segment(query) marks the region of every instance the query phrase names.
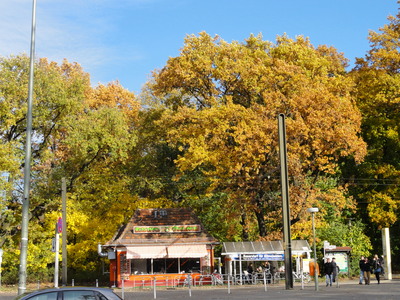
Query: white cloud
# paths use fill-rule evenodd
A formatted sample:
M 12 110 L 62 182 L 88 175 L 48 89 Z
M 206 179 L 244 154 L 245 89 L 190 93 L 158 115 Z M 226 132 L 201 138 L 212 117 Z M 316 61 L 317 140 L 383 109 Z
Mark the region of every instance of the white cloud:
M 164 26 L 155 22 L 157 17 L 153 14 L 154 9 L 166 6 L 171 7 L 168 0 L 121 0 L 117 1 L 103 0 L 37 0 L 36 19 L 36 36 L 35 51 L 36 57 L 46 57 L 50 60 L 60 63 L 65 57 L 68 61 L 79 63 L 86 72 L 90 73 L 93 83 L 101 82 L 105 83 L 117 79 L 127 82 L 136 89 L 146 80 L 146 76 L 154 67 L 149 62 L 154 62 L 155 53 L 162 52 L 160 47 L 149 31 L 157 30 L 157 26 Z M 25 53 L 29 55 L 30 45 L 33 0 L 0 0 L 0 56 L 7 56 Z M 157 20 L 163 19 L 167 15 L 162 15 Z M 173 0 L 178 2 L 187 0 Z
M 75 61 L 83 65 L 85 69 L 90 70 L 113 61 L 121 61 L 123 52 L 133 53 L 129 58 L 134 60 L 143 57 L 134 49 L 119 49 L 117 45 L 113 45 L 104 41 L 104 37 L 117 30 L 113 24 L 113 14 L 106 13 L 112 10 L 119 9 L 124 6 L 147 4 L 158 0 L 118 1 L 118 8 L 115 7 L 114 1 L 96 0 L 77 1 L 79 0 L 61 1 L 38 0 L 36 12 L 36 57 L 46 57 L 59 63 L 65 58 L 71 61 Z M 26 0 L 9 0 L 0 2 L 0 56 L 16 55 L 22 53 L 29 53 L 30 45 L 32 14 L 32 1 Z
M 6 56 L 23 52 L 29 53 L 30 49 L 30 30 L 31 26 L 32 4 L 29 6 L 27 1 L 19 0 L 14 1 L 11 0 L 7 1 L 0 1 L 0 55 Z

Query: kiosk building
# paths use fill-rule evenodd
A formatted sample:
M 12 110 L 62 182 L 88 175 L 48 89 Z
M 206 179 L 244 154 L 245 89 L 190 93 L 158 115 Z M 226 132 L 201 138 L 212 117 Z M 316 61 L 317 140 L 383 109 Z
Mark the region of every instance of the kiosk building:
M 202 273 L 208 273 L 213 270 L 214 252 L 214 246 L 219 243 L 207 232 L 198 218 L 189 208 L 170 208 L 168 209 L 138 209 L 128 223 L 121 227 L 116 233 L 113 238 L 104 245 L 99 247 L 99 254 L 110 258 L 110 284 L 116 286 L 120 286 L 123 279 L 125 286 L 136 286 L 146 280 L 157 278 L 158 281 L 175 279 L 178 274 L 190 273 L 194 275 Z

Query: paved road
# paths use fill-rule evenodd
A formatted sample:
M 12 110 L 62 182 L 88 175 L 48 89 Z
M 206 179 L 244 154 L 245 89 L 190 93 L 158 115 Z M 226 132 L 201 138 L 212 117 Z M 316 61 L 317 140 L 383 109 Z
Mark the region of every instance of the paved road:
M 168 290 L 157 290 L 156 299 L 174 299 L 172 300 L 185 299 L 201 300 L 208 299 L 213 300 L 226 299 L 237 300 L 270 299 L 330 299 L 349 300 L 360 299 L 364 300 L 375 299 L 383 299 L 387 300 L 394 299 L 400 299 L 400 281 L 384 281 L 379 285 L 375 282 L 370 285 L 359 285 L 357 281 L 342 283 L 339 287 L 335 286 L 331 287 L 320 286 L 319 291 L 315 291 L 315 285 L 309 284 L 302 289 L 300 285 L 296 284 L 292 290 L 286 290 L 283 285 L 268 287 L 266 292 L 263 285 L 255 286 L 233 287 L 229 295 L 227 288 L 193 288 L 190 295 L 188 289 Z M 124 293 L 125 300 L 141 300 L 154 299 L 154 292 L 150 290 L 146 291 L 139 291 Z M 116 292 L 121 295 L 119 291 Z
M 227 287 L 218 287 L 214 288 L 208 287 L 196 287 L 191 289 L 191 296 L 188 288 L 168 289 L 158 289 L 156 292 L 156 299 L 168 299 L 177 300 L 181 299 L 202 300 L 206 299 L 215 300 L 223 299 L 232 300 L 275 299 L 328 299 L 351 300 L 360 299 L 364 300 L 381 299 L 385 300 L 400 299 L 400 280 L 395 280 L 389 281 L 385 280 L 379 285 L 374 281 L 369 285 L 359 285 L 357 280 L 343 282 L 338 286 L 326 287 L 321 283 L 319 287 L 319 291 L 315 291 L 315 287 L 312 282 L 302 288 L 297 282 L 292 290 L 286 290 L 284 284 L 268 286 L 266 292 L 263 285 L 251 286 L 232 287 L 229 295 Z M 126 290 L 124 293 L 124 300 L 147 300 L 154 299 L 154 290 L 146 289 L 148 290 Z M 0 300 L 13 300 L 16 295 L 12 293 L 5 294 L 0 292 Z M 114 289 L 118 294 L 122 294 L 120 289 Z

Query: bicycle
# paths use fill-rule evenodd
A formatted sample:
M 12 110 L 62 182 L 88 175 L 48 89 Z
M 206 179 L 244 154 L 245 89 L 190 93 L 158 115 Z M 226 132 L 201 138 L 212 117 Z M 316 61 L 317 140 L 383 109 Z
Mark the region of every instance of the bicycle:
M 282 277 L 282 273 L 283 274 L 285 273 L 278 271 L 277 273 L 276 271 L 273 277 L 273 283 L 275 283 L 279 284 L 280 281 Z
M 297 273 L 293 271 L 293 277 L 294 281 L 299 280 L 300 282 L 303 281 L 305 283 L 309 283 L 311 281 L 311 277 L 310 277 L 309 273 Z

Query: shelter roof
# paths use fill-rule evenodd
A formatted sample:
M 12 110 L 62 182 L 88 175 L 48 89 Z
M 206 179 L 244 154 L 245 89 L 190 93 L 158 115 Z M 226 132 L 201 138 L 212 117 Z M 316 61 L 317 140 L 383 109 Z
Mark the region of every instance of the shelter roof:
M 284 249 L 282 241 L 251 241 L 249 242 L 225 242 L 224 241 L 222 255 L 248 254 L 262 254 L 283 253 Z M 306 240 L 292 240 L 292 253 L 294 254 L 307 252 L 311 252 L 310 246 Z
M 330 248 L 325 248 L 325 252 L 351 252 L 352 250 L 352 248 L 350 247 L 344 246 L 346 247 L 337 247 L 329 249 Z

